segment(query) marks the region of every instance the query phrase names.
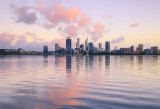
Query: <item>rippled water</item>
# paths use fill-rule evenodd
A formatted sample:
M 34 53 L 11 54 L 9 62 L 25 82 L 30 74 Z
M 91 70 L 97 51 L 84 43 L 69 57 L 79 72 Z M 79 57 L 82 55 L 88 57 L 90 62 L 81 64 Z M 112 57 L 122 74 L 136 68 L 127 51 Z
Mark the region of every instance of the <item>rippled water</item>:
M 61 108 L 66 109 L 71 108 L 75 109 L 79 108 L 90 109 L 160 109 L 160 56 L 73 56 L 67 55 L 69 56 L 0 56 L 0 109 L 50 109 Z

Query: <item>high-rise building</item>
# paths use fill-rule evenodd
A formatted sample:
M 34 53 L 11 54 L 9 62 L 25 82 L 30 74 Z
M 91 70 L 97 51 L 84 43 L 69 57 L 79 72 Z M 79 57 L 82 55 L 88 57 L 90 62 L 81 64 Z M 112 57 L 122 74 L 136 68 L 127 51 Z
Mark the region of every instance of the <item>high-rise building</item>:
M 60 50 L 60 46 L 57 44 L 55 44 L 55 51 L 56 53 Z
M 135 45 L 131 46 L 131 53 L 134 53 L 134 46 Z
M 80 47 L 83 51 L 84 49 L 84 45 L 82 44 L 81 43 Z
M 110 51 L 110 43 L 111 42 L 107 41 L 105 43 L 105 52 L 109 53 Z
M 85 50 L 88 51 L 88 36 L 87 39 L 85 41 Z
M 71 50 L 71 39 L 72 38 L 68 37 L 66 39 L 66 48 L 67 50 Z
M 98 52 L 98 48 L 96 47 L 94 47 L 94 53 L 97 53 Z
M 45 45 L 43 47 L 43 52 L 44 54 L 48 54 L 48 47 L 49 46 Z
M 80 48 L 80 40 L 81 39 L 77 38 L 76 48 Z
M 102 52 L 102 43 L 99 43 L 99 47 L 98 48 L 99 52 Z
M 131 47 L 127 48 L 120 48 L 119 51 L 121 53 L 130 54 L 131 52 Z
M 153 54 L 157 54 L 158 52 L 158 46 L 151 47 L 152 51 L 153 49 Z
M 89 49 L 89 53 L 94 53 L 94 47 L 93 43 L 89 43 L 88 47 Z
M 137 52 L 142 53 L 143 51 L 143 44 L 139 44 L 137 50 Z
M 153 55 L 153 49 L 148 49 L 150 48 L 144 50 L 144 51 L 146 55 Z

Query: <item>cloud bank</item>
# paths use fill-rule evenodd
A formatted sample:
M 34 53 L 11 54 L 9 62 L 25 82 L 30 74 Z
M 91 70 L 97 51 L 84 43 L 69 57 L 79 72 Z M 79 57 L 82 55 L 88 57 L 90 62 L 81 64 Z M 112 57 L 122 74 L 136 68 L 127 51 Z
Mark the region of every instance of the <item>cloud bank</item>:
M 37 37 L 39 36 L 34 33 L 26 32 L 28 33 L 18 35 L 16 34 L 4 33 L 0 33 L 0 47 L 5 49 L 9 49 L 7 48 L 11 49 L 24 48 L 22 49 L 27 50 L 42 51 L 43 49 L 43 45 L 46 45 L 47 44 L 51 50 L 53 50 L 54 44 L 54 40 L 53 40 L 49 42 L 45 41 L 46 40 L 40 39 Z
M 93 23 L 90 17 L 77 7 L 66 7 L 61 5 L 60 2 L 54 2 L 58 0 L 53 0 L 52 4 L 50 5 L 49 5 L 44 2 L 39 3 L 34 6 L 23 6 L 17 7 L 14 5 L 11 6 L 12 9 L 16 18 L 13 20 L 16 20 L 17 23 L 24 23 L 28 25 L 33 24 L 35 24 L 37 21 L 40 22 L 41 26 L 47 29 L 57 29 L 58 27 L 58 33 L 59 31 L 62 36 L 66 37 L 67 34 L 73 38 L 75 38 L 81 33 L 86 33 L 90 36 L 91 36 L 94 41 L 103 36 L 103 33 L 106 32 L 105 26 L 103 23 L 99 22 L 97 22 Z M 41 21 L 39 17 L 40 15 L 42 19 L 43 18 Z M 39 16 L 37 16 L 38 14 Z
M 17 23 L 23 23 L 31 25 L 29 24 L 35 24 L 37 19 L 36 12 L 34 12 L 34 10 L 30 7 L 26 6 L 22 7 L 17 7 L 13 4 L 11 4 L 11 8 L 12 8 L 15 15 L 14 18 Z

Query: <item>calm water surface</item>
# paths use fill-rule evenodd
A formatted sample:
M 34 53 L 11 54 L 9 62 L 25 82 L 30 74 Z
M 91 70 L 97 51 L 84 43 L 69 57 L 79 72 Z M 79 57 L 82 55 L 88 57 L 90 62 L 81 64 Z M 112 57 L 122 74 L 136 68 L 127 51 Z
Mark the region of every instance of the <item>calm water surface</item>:
M 75 109 L 79 108 L 90 109 L 160 109 L 160 56 L 72 56 L 67 56 L 0 56 L 0 109 L 53 109 L 57 108 L 70 109 L 70 108 Z

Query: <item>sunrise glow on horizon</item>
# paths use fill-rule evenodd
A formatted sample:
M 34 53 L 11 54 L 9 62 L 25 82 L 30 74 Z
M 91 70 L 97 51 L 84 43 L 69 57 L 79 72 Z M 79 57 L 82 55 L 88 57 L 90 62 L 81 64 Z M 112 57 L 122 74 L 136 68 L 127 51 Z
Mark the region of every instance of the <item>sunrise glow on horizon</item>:
M 160 6 L 160 0 L 97 0 L 36 0 L 2 0 L 0 4 L 1 9 L 0 12 L 0 45 L 1 49 L 5 48 L 17 48 L 21 47 L 27 50 L 42 50 L 43 45 L 48 45 L 50 50 L 54 50 L 55 43 L 60 43 L 58 44 L 65 48 L 65 38 L 69 36 L 72 38 L 72 46 L 75 47 L 76 45 L 76 40 L 79 36 L 80 42 L 84 44 L 86 38 L 88 37 L 90 42 L 94 42 L 96 46 L 100 43 L 105 43 L 105 41 L 110 41 L 112 50 L 115 46 L 122 47 L 128 47 L 132 45 L 136 46 L 140 43 L 144 44 L 145 48 L 153 46 L 160 46 Z

